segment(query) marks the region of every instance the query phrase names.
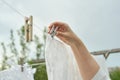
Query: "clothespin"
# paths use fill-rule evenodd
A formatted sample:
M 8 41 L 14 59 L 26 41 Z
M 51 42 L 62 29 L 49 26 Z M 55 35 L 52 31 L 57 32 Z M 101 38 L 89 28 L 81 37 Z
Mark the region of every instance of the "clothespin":
M 53 24 L 53 27 L 51 29 L 50 34 L 53 39 L 56 34 L 56 30 L 57 32 L 58 27 L 55 27 Z
M 24 58 L 21 57 L 20 59 L 21 71 L 22 73 L 24 70 L 24 65 L 23 67 L 24 62 Z
M 24 31 L 25 29 L 25 34 L 26 42 L 28 42 L 32 41 L 33 28 L 33 17 L 31 15 L 28 19 L 28 17 L 25 17 L 25 26 Z

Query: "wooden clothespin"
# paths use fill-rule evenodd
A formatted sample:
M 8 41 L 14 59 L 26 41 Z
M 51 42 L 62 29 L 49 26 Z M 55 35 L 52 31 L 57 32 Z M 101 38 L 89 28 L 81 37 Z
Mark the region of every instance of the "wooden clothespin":
M 21 71 L 22 73 L 24 70 L 24 65 L 23 67 L 24 63 L 24 58 L 21 57 L 20 59 Z
M 26 17 L 25 18 L 25 29 L 24 27 L 25 31 L 25 34 L 26 42 L 28 42 L 32 41 L 33 29 L 33 16 L 28 17 L 30 18 Z

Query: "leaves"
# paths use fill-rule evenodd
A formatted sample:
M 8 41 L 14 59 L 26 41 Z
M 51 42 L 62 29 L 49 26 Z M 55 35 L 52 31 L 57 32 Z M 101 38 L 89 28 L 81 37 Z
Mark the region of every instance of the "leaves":
M 110 71 L 110 76 L 112 80 L 120 80 L 120 68 L 116 68 L 116 69 L 111 72 Z
M 36 52 L 35 56 L 36 54 L 36 59 L 34 59 L 35 62 L 34 61 L 33 63 L 33 59 L 27 59 L 29 58 L 28 54 L 30 54 L 28 53 L 34 50 L 32 49 L 30 49 L 30 45 L 32 44 L 26 42 L 25 38 L 24 34 L 25 36 L 24 26 L 22 26 L 20 30 L 17 31 L 18 35 L 17 33 L 17 37 L 13 35 L 15 35 L 15 34 L 13 30 L 10 30 L 10 43 L 9 43 L 7 48 L 4 43 L 3 41 L 1 44 L 3 51 L 2 58 L 3 56 L 2 64 L 2 68 L 0 68 L 0 70 L 3 70 L 7 68 L 8 66 L 6 62 L 8 58 L 9 59 L 15 58 L 15 60 L 13 59 L 15 62 L 17 61 L 19 65 L 21 63 L 21 59 L 20 61 L 21 57 L 19 56 L 20 54 L 24 57 L 22 57 L 23 61 L 22 59 L 23 62 L 27 62 L 31 64 L 31 63 L 33 64 L 36 62 L 40 62 L 39 61 L 41 58 L 41 54 L 44 53 L 44 49 L 45 43 L 42 43 L 40 41 L 39 37 L 35 35 L 34 38 L 33 42 L 35 46 L 36 47 L 31 47 L 33 48 L 35 48 L 35 54 Z M 37 69 L 37 70 L 35 74 L 35 80 L 48 80 L 47 77 L 46 67 L 44 63 L 44 65 L 36 66 L 33 67 Z M 43 41 L 45 42 L 46 38 L 45 31 L 47 29 L 44 29 L 43 34 L 44 38 L 43 36 Z M 16 47 L 16 40 L 15 40 L 18 36 L 19 38 L 19 43 Z M 9 57 L 7 55 L 7 52 L 8 52 L 9 52 L 8 54 L 10 54 L 13 56 Z M 19 49 L 18 47 L 19 44 Z M 10 52 L 9 51 L 10 49 Z

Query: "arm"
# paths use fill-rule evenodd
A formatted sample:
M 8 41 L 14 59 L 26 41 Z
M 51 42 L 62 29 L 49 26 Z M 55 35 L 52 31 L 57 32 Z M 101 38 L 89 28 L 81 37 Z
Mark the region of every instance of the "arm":
M 99 67 L 97 63 L 94 59 L 90 54 L 86 48 L 85 46 L 80 39 L 77 39 L 76 42 L 71 45 L 71 47 L 75 56 L 77 62 L 79 67 L 80 72 L 82 76 L 83 80 L 91 80 L 98 71 L 99 69 Z
M 99 70 L 99 66 L 94 59 L 90 54 L 89 52 L 83 43 L 74 33 L 66 23 L 59 22 L 56 22 L 52 23 L 49 27 L 49 32 L 50 30 L 51 29 L 53 25 L 59 27 L 59 30 L 58 28 L 56 36 L 62 40 L 64 42 L 69 45 L 72 49 L 76 60 L 79 68 L 79 70 L 82 76 L 83 80 L 91 80 L 97 72 Z

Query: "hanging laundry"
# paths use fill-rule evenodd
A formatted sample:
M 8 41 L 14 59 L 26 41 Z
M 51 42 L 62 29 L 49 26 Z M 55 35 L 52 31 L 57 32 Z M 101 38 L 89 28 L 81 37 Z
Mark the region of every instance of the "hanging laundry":
M 54 39 L 56 38 L 51 38 L 51 36 L 49 35 L 47 36 L 46 45 L 45 55 L 46 63 L 48 78 L 48 80 L 83 80 L 79 71 L 79 69 L 76 61 L 72 51 L 70 47 L 61 41 L 59 40 Z M 105 63 L 105 59 L 100 57 L 94 56 L 93 56 L 98 64 L 99 64 L 100 68 L 99 70 L 93 78 L 92 80 L 110 80 L 108 71 Z
M 34 77 L 33 76 L 35 72 L 35 69 L 33 69 L 27 65 L 24 65 L 24 69 L 23 73 L 21 70 L 21 66 L 19 65 L 15 65 L 17 66 L 12 66 L 12 68 L 5 70 L 1 71 L 0 74 L 0 80 L 34 80 Z

